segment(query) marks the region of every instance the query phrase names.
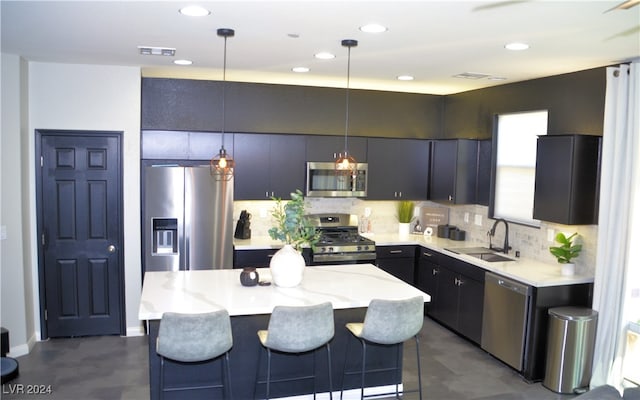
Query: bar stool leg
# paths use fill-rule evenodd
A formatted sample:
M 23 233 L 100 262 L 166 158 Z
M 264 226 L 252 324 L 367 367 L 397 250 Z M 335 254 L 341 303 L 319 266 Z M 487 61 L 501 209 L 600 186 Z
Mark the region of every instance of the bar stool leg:
M 333 400 L 332 393 L 333 389 L 332 378 L 332 371 L 330 343 L 329 345 L 328 341 L 326 345 L 327 351 L 328 370 L 329 378 L 329 388 L 330 400 Z
M 267 348 L 267 356 L 268 360 L 267 371 L 266 394 L 266 395 L 265 399 L 268 400 L 270 397 L 270 388 L 271 368 L 271 352 L 269 348 Z
M 419 340 L 418 335 L 415 335 L 416 349 L 417 362 L 418 372 L 419 395 L 419 399 L 422 400 L 422 395 L 421 366 L 420 356 L 419 345 Z
M 364 398 L 365 373 L 366 365 L 366 345 L 365 340 L 360 339 L 362 346 L 362 359 L 361 380 L 361 400 L 365 399 Z

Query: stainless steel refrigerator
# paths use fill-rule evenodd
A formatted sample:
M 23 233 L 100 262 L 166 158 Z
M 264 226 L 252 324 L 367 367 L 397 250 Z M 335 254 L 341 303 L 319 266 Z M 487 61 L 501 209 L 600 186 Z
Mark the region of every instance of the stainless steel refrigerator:
M 233 258 L 233 179 L 226 181 L 217 181 L 211 176 L 208 165 L 187 167 L 177 166 L 149 166 L 145 168 L 144 181 L 144 271 L 170 271 L 232 268 Z

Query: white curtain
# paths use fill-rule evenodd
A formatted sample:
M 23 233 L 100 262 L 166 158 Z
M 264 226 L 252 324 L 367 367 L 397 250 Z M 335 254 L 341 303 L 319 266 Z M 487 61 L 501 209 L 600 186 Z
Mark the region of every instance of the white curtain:
M 607 384 L 622 388 L 622 359 L 627 322 L 630 315 L 631 289 L 640 287 L 639 283 L 630 279 L 638 268 L 638 242 L 633 242 L 633 238 L 638 239 L 638 230 L 640 191 L 640 125 L 639 121 L 640 99 L 639 63 L 635 62 L 628 65 L 606 68 L 607 78 L 603 136 L 597 254 L 593 306 L 599 313 L 591 383 L 591 388 Z

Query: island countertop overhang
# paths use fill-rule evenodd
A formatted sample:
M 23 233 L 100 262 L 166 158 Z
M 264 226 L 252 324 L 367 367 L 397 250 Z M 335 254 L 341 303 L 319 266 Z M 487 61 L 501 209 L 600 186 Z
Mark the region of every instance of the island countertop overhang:
M 139 320 L 159 320 L 164 312 L 198 313 L 226 309 L 231 316 L 270 314 L 276 305 L 301 306 L 330 301 L 335 309 L 367 307 L 372 298 L 395 299 L 422 296 L 427 303 L 431 300 L 429 295 L 378 268 L 371 264 L 352 264 L 347 265 L 316 266 L 306 268 L 303 282 L 296 288 L 281 288 L 276 285 L 245 287 L 240 284 L 240 270 L 236 269 L 155 272 L 147 272 L 145 275 L 139 310 Z M 260 281 L 271 281 L 269 268 L 259 268 Z

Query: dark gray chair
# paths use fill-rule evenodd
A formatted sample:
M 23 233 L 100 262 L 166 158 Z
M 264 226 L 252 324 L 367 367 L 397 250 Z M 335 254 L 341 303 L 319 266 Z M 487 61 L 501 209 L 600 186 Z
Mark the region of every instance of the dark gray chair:
M 424 300 L 422 296 L 418 296 L 402 300 L 391 300 L 373 299 L 368 306 L 363 323 L 347 323 L 346 327 L 360 342 L 362 346 L 362 357 L 360 371 L 347 372 L 347 362 L 349 351 L 349 343 L 347 347 L 347 351 L 341 389 L 341 399 L 344 388 L 344 376 L 352 374 L 361 374 L 361 399 L 365 399 L 364 390 L 365 384 L 367 343 L 374 343 L 380 345 L 394 345 L 397 351 L 396 356 L 396 366 L 388 368 L 379 368 L 368 372 L 396 371 L 396 382 L 401 382 L 402 365 L 400 361 L 400 350 L 403 343 L 413 337 L 415 340 L 418 371 L 418 389 L 409 391 L 405 390 L 401 393 L 418 392 L 421 400 L 422 394 L 421 370 L 418 334 L 422 328 L 424 317 Z M 399 399 L 398 383 L 395 384 L 395 392 L 371 395 L 376 397 L 394 394 Z
M 332 381 L 330 341 L 333 337 L 335 331 L 333 309 L 330 301 L 318 305 L 294 307 L 290 306 L 276 306 L 271 314 L 267 330 L 261 330 L 257 332 L 260 342 L 267 352 L 267 375 L 265 381 L 260 381 L 260 367 L 256 377 L 256 390 L 258 384 L 266 383 L 266 399 L 269 399 L 271 382 L 284 382 L 314 378 L 314 400 L 316 395 L 315 350 L 326 345 L 327 354 L 329 385 L 329 392 L 332 400 Z M 293 353 L 297 354 L 314 351 L 313 375 L 300 376 L 275 380 L 271 380 L 271 365 L 272 351 L 283 353 Z M 260 350 L 258 365 L 259 367 L 262 351 Z
M 160 373 L 160 399 L 164 398 L 164 393 L 171 391 L 210 389 L 222 389 L 223 397 L 232 399 L 232 392 L 230 382 L 229 351 L 233 344 L 232 334 L 229 314 L 225 309 L 213 312 L 198 314 L 187 314 L 167 312 L 163 314 L 159 328 L 156 345 L 156 351 L 161 358 Z M 164 369 L 165 359 L 171 360 L 183 363 L 196 363 L 215 359 L 222 356 L 222 378 L 220 384 L 205 385 L 199 386 L 166 388 L 164 383 L 165 375 Z

